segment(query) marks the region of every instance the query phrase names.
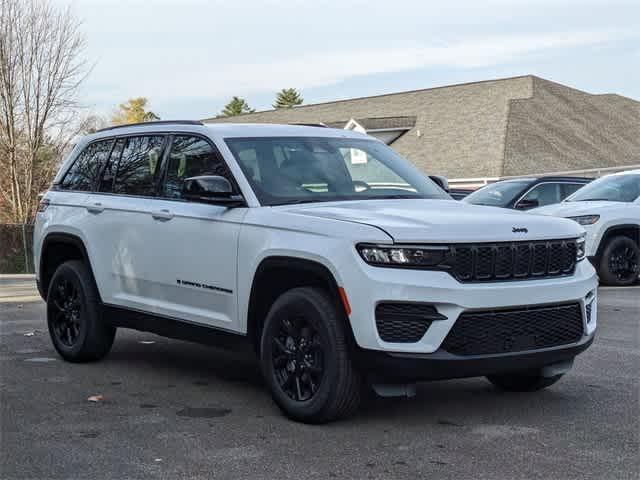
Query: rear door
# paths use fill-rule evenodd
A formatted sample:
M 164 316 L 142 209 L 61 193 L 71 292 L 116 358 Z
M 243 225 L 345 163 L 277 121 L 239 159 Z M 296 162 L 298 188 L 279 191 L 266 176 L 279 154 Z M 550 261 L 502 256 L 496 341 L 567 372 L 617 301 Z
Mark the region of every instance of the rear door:
M 157 189 L 160 176 L 161 161 L 168 135 L 151 134 L 121 137 L 116 139 L 109 159 L 97 184 L 97 191 L 88 196 L 86 204 L 90 224 L 86 229 L 91 256 L 99 262 L 99 267 L 94 270 L 104 303 L 152 312 L 157 311 L 157 300 L 162 294 L 162 287 L 157 278 L 161 263 L 154 252 L 155 234 L 155 221 L 152 216 L 157 200 Z

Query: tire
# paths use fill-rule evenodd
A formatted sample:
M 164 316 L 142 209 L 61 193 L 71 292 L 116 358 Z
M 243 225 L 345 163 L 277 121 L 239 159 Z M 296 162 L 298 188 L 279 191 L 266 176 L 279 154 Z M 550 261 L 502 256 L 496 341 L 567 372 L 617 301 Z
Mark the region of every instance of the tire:
M 71 362 L 88 362 L 102 359 L 110 350 L 114 340 L 116 329 L 102 322 L 99 309 L 98 295 L 94 280 L 88 268 L 81 261 L 73 260 L 61 264 L 56 270 L 50 282 L 47 298 L 47 320 L 50 337 L 57 352 L 65 360 Z
M 260 361 L 264 376 L 275 402 L 287 417 L 305 423 L 323 423 L 352 415 L 357 409 L 360 402 L 362 383 L 360 373 L 355 369 L 349 354 L 349 343 L 344 321 L 330 297 L 321 288 L 301 287 L 287 291 L 276 300 L 270 309 L 263 328 L 260 347 Z
M 518 372 L 509 374 L 495 375 L 487 376 L 487 379 L 495 386 L 504 391 L 511 392 L 533 392 L 543 389 L 552 385 L 561 379 L 563 374 L 550 377 L 543 377 L 539 371 L 531 372 Z
M 638 279 L 640 260 L 640 247 L 631 238 L 624 236 L 616 236 L 608 240 L 603 250 L 598 263 L 598 272 L 600 279 L 603 284 L 614 286 L 626 286 L 634 284 Z

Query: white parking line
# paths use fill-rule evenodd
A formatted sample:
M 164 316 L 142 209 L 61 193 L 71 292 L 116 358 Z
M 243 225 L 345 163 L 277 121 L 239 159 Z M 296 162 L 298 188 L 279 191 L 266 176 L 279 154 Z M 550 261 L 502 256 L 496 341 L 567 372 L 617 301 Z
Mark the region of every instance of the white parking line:
M 0 303 L 26 303 L 31 302 L 42 301 L 42 298 L 38 295 L 28 295 L 26 296 L 14 296 L 0 297 Z

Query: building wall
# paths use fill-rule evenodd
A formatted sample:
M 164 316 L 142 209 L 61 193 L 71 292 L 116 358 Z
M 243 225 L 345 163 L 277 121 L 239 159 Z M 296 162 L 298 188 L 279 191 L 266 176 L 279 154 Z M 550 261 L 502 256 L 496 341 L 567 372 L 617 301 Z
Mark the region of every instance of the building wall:
M 208 119 L 204 122 L 312 123 L 345 120 L 353 118 L 416 115 L 416 126 L 393 144 L 393 148 L 426 172 L 454 177 L 489 177 L 502 175 L 507 114 L 510 100 L 531 97 L 533 86 L 532 77 L 528 76 L 438 88 L 341 101 L 247 114 L 234 117 Z

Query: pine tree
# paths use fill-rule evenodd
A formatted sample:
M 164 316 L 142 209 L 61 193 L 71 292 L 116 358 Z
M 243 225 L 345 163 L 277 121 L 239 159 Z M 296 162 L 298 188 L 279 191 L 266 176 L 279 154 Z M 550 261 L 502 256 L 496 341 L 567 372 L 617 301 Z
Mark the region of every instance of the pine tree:
M 285 88 L 277 93 L 275 102 L 272 107 L 276 109 L 285 108 L 291 108 L 302 104 L 304 100 L 300 93 L 294 88 Z
M 246 113 L 253 113 L 255 110 L 249 107 L 246 101 L 242 98 L 235 96 L 233 96 L 231 100 L 224 108 L 219 116 L 224 116 L 228 117 L 230 116 L 234 116 Z

